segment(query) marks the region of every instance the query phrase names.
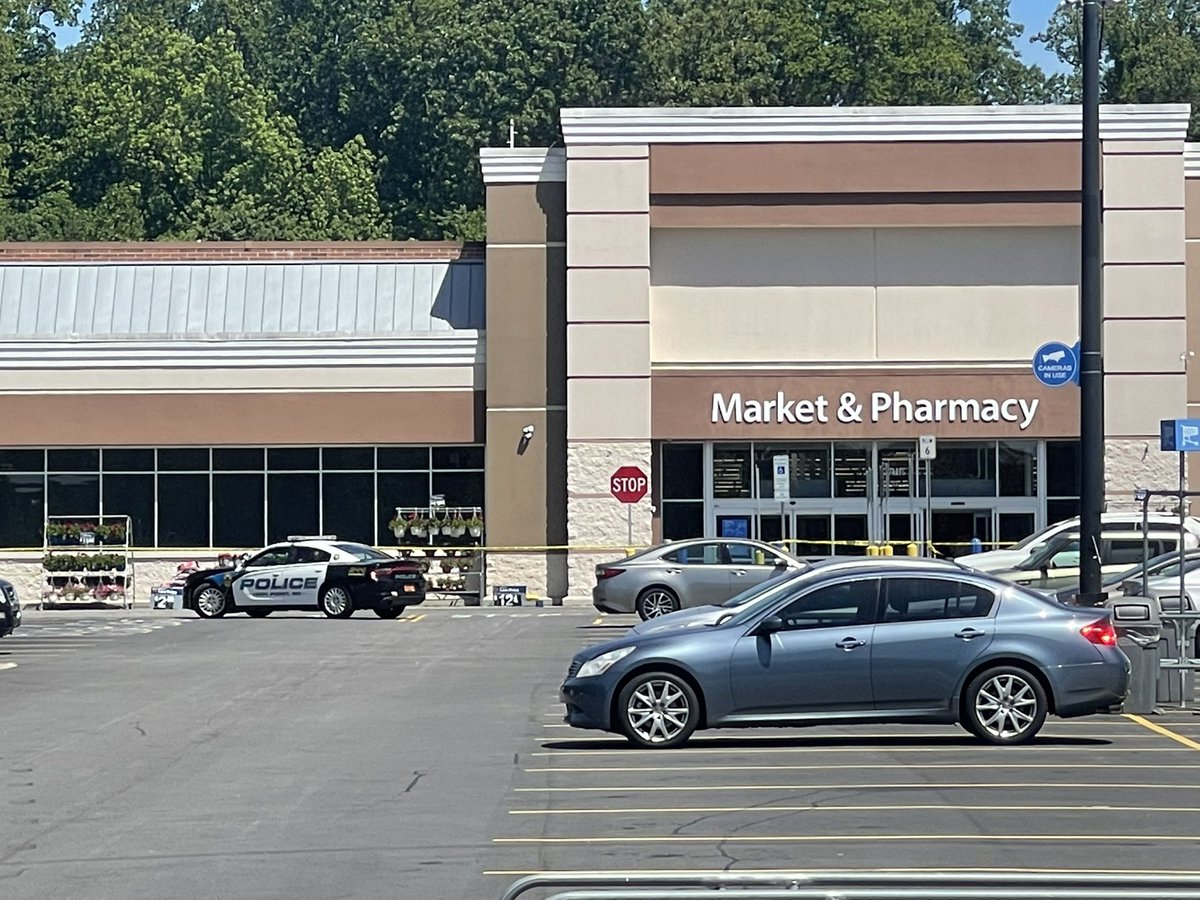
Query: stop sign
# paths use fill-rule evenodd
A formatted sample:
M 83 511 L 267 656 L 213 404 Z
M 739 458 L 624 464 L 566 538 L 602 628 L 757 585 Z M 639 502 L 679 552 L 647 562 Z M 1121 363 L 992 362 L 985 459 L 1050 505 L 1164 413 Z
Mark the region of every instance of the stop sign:
M 622 503 L 633 504 L 641 500 L 647 493 L 649 484 L 647 475 L 639 468 L 635 466 L 622 466 L 615 471 L 610 480 L 610 489 L 613 496 Z

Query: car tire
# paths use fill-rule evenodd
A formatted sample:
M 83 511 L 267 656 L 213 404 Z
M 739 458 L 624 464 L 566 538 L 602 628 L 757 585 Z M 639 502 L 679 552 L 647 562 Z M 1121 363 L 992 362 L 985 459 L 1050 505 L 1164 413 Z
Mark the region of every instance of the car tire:
M 1021 744 L 1033 739 L 1044 724 L 1048 710 L 1046 694 L 1038 678 L 1026 669 L 1013 666 L 1000 666 L 983 671 L 970 682 L 964 696 L 963 723 L 970 732 L 986 743 L 1001 745 Z
M 228 598 L 223 589 L 211 584 L 203 584 L 194 591 L 192 597 L 193 608 L 201 618 L 219 618 L 225 615 L 229 607 Z
M 272 610 L 259 608 L 251 608 L 244 610 L 249 617 L 256 618 L 265 618 L 271 614 Z
M 636 746 L 657 749 L 667 749 L 683 745 L 698 727 L 700 715 L 700 704 L 695 692 L 687 682 L 675 674 L 664 672 L 647 672 L 636 676 L 626 684 L 620 693 L 616 712 L 620 731 Z
M 397 619 L 404 611 L 405 607 L 394 607 L 390 608 L 375 608 L 375 614 L 382 619 Z
M 353 597 L 348 587 L 338 584 L 327 586 L 322 592 L 319 604 L 322 611 L 328 618 L 349 618 L 354 612 Z
M 643 621 L 661 616 L 680 609 L 680 600 L 670 589 L 659 587 L 653 587 L 645 590 L 638 596 L 635 605 L 636 612 Z

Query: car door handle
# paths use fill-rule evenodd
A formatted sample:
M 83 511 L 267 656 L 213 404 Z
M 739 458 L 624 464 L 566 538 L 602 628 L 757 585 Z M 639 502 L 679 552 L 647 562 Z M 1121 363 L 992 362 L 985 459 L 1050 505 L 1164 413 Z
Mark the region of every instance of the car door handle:
M 667 575 L 676 575 L 680 574 L 680 570 L 675 568 L 669 568 L 665 570 Z
M 955 637 L 965 640 L 970 640 L 977 637 L 983 636 L 985 632 L 981 630 L 971 627 L 967 627 L 962 629 L 955 634 Z
M 744 576 L 747 574 L 746 570 L 736 570 L 732 573 L 736 576 Z
M 851 637 L 847 637 L 835 644 L 835 646 L 846 651 L 849 651 L 859 647 L 864 646 L 867 642 Z

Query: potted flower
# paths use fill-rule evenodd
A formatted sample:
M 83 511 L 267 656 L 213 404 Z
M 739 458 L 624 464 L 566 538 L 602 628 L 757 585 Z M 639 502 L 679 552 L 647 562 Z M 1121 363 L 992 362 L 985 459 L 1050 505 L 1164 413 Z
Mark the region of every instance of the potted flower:
M 465 534 L 467 526 L 466 521 L 462 516 L 457 513 L 449 519 L 448 530 L 444 528 L 444 533 L 456 538 L 461 537 Z
M 425 537 L 430 527 L 430 523 L 427 519 L 420 517 L 415 512 L 410 515 L 407 524 L 409 533 L 414 537 L 419 538 Z
M 48 545 L 53 546 L 62 546 L 66 541 L 66 528 L 63 523 L 47 523 L 45 529 L 45 533 Z
M 483 530 L 483 521 L 478 513 L 474 513 L 470 518 L 466 520 L 466 528 L 471 537 L 478 538 L 482 536 Z
M 406 529 L 405 521 L 398 515 L 389 520 L 388 526 L 398 541 L 403 539 Z

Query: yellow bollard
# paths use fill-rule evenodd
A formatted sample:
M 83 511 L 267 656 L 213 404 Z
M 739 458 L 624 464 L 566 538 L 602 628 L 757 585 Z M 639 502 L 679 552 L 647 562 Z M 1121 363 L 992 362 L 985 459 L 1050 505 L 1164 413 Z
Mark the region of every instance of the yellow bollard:
M 874 557 L 879 555 L 879 548 L 874 545 L 868 545 L 866 549 L 866 555 Z
M 917 543 L 909 543 L 906 548 L 907 555 L 910 557 L 916 557 L 919 553 L 919 549 Z
M 635 552 L 635 548 L 629 547 L 625 548 L 625 557 L 629 557 L 633 556 Z
M 884 556 L 893 556 L 894 554 L 892 546 L 890 544 L 886 544 L 881 547 L 883 557 Z

